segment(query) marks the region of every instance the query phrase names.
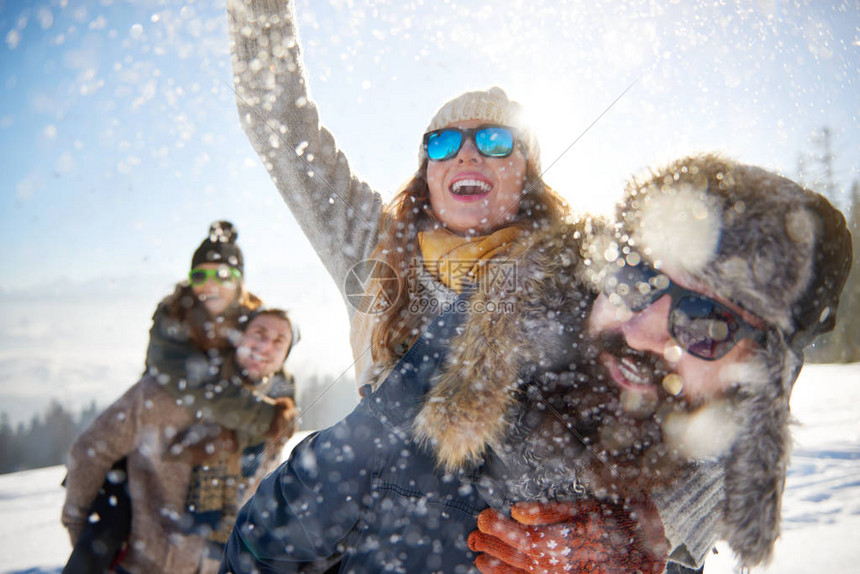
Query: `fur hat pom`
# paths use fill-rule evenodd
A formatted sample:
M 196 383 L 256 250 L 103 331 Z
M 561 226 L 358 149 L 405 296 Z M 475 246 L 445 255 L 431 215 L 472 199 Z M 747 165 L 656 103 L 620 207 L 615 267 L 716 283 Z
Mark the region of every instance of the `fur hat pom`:
M 238 232 L 231 222 L 224 220 L 214 222 L 210 225 L 209 236 L 209 241 L 215 243 L 231 243 L 235 244 L 238 237 Z

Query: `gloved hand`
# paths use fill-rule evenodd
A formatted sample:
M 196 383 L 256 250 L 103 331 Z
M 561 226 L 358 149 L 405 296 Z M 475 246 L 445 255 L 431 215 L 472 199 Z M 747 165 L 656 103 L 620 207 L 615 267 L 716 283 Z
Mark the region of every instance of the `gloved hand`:
M 474 563 L 483 574 L 520 574 L 526 572 L 571 572 L 601 574 L 628 574 L 639 571 L 645 574 L 659 574 L 664 571 L 668 555 L 668 548 L 662 523 L 652 502 L 647 498 L 620 504 L 584 500 L 568 503 L 521 503 L 513 506 L 510 520 L 490 509 L 485 510 L 478 516 L 478 530 L 471 533 L 468 539 L 470 549 L 482 553 Z
M 185 428 L 176 435 L 164 453 L 167 458 L 174 458 L 187 457 L 188 462 L 195 466 L 210 463 L 222 452 L 235 452 L 238 447 L 237 437 L 234 431 L 222 427 L 214 423 L 198 423 Z
M 190 461 L 192 465 L 201 465 L 210 463 L 218 457 L 223 452 L 235 452 L 238 448 L 238 443 L 235 432 L 229 429 L 219 427 L 215 427 L 220 429 L 217 435 L 206 437 L 205 439 L 188 446 L 187 449 L 190 455 Z
M 62 509 L 61 520 L 62 524 L 67 530 L 69 534 L 72 546 L 76 544 L 87 521 L 87 509 L 79 508 L 67 501 Z
M 270 440 L 281 444 L 285 443 L 294 433 L 296 429 L 296 422 L 298 414 L 294 401 L 288 397 L 280 397 L 273 399 L 275 410 L 268 430 L 266 431 L 265 436 Z

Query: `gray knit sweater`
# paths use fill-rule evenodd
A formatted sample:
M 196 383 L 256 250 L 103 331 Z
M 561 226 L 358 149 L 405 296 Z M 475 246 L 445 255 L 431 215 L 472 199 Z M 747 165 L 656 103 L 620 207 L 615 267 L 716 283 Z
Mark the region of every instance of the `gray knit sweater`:
M 229 2 L 234 78 L 240 121 L 276 186 L 326 268 L 343 294 L 345 275 L 354 264 L 368 257 L 379 240 L 379 222 L 382 206 L 381 196 L 353 175 L 346 157 L 338 148 L 331 133 L 320 124 L 316 106 L 309 96 L 290 2 L 264 1 L 248 3 Z M 355 311 L 347 304 L 351 318 Z
M 369 257 L 379 239 L 379 222 L 383 203 L 380 195 L 355 177 L 344 154 L 337 146 L 331 133 L 320 125 L 318 110 L 309 95 L 291 0 L 230 0 L 228 4 L 235 85 L 240 121 L 280 193 L 344 297 L 344 281 L 349 270 L 354 264 Z M 701 564 L 715 540 L 723 488 L 723 468 L 715 463 L 703 465 L 680 481 L 679 486 L 655 496 L 673 551 L 672 558 L 691 566 Z M 362 350 L 353 337 L 353 350 L 358 360 Z M 354 318 L 355 310 L 347 303 L 350 318 Z

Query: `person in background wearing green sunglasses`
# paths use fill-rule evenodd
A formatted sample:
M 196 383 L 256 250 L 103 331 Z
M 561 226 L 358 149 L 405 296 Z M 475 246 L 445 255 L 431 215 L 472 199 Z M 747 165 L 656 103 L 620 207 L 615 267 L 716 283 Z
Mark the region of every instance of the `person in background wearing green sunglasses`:
M 236 241 L 239 233 L 229 221 L 216 221 L 211 224 L 208 235 L 193 253 L 188 279 L 177 284 L 173 293 L 160 302 L 154 314 L 146 358 L 147 371 L 160 377 L 178 390 L 180 381 L 186 381 L 192 388 L 206 375 L 211 360 L 205 354 L 212 350 L 216 353 L 230 349 L 239 325 L 254 310 L 262 305 L 262 300 L 244 287 L 244 256 Z
M 256 425 L 269 426 L 270 420 L 252 421 L 235 432 L 225 433 L 222 428 L 172 396 L 156 375 L 146 374 L 94 419 L 74 442 L 69 451 L 66 497 L 61 518 L 77 551 L 65 569 L 68 574 L 114 572 L 133 574 L 203 574 L 217 571 L 225 537 L 230 531 L 239 505 L 252 492 L 259 480 L 277 465 L 288 434 L 254 436 L 246 430 Z M 235 349 L 226 353 L 217 380 L 219 387 L 239 387 L 249 395 L 253 394 L 273 400 L 285 398 L 277 384 L 285 378 L 284 364 L 292 347 L 293 325 L 287 313 L 280 309 L 258 308 L 239 329 Z M 111 520 L 115 508 L 124 508 L 130 518 L 127 544 L 113 560 L 115 564 L 85 561 L 86 554 L 104 557 L 110 546 L 88 538 L 87 531 L 93 524 Z M 111 462 L 122 457 L 127 463 L 128 501 L 117 495 L 103 507 L 93 509 L 91 504 L 103 480 L 114 483 L 119 477 Z M 298 414 L 293 408 L 291 420 Z
M 146 373 L 159 382 L 164 390 L 193 413 L 196 420 L 223 428 L 226 433 L 241 433 L 244 442 L 259 443 L 259 437 L 274 436 L 289 438 L 295 430 L 295 381 L 287 372 L 276 372 L 271 378 L 272 393 L 264 394 L 239 385 L 216 385 L 229 367 L 224 357 L 231 356 L 250 315 L 261 308 L 263 301 L 244 287 L 244 256 L 236 241 L 239 234 L 231 222 L 223 220 L 211 223 L 207 236 L 193 253 L 188 279 L 177 284 L 174 291 L 159 303 L 154 314 L 145 361 Z M 106 481 L 93 506 L 100 508 L 100 521 L 88 524 L 83 536 L 85 542 L 75 547 L 69 564 L 88 564 L 88 570 L 109 565 L 127 535 L 130 524 L 128 513 L 121 510 L 128 507 L 128 497 L 123 481 Z M 198 429 L 176 429 L 182 436 L 206 438 Z M 126 459 L 116 460 L 114 476 L 123 476 L 126 470 Z M 299 334 L 290 321 L 290 349 L 299 341 Z M 120 501 L 120 505 L 104 503 L 112 497 Z
M 186 403 L 199 417 L 230 429 L 240 429 L 259 434 L 271 430 L 261 421 L 270 421 L 275 430 L 288 406 L 255 394 L 241 393 L 238 388 L 225 388 L 214 394 L 209 384 L 220 373 L 224 355 L 232 351 L 249 316 L 263 305 L 262 300 L 244 287 L 244 255 L 236 242 L 239 233 L 229 221 L 216 221 L 211 224 L 208 235 L 194 252 L 187 282 L 180 282 L 173 293 L 160 302 L 154 314 L 146 356 L 147 373 L 157 377 L 167 392 Z M 287 390 L 284 395 L 294 397 L 294 382 L 291 377 L 277 384 Z M 292 337 L 292 345 L 298 342 L 299 337 L 296 331 Z

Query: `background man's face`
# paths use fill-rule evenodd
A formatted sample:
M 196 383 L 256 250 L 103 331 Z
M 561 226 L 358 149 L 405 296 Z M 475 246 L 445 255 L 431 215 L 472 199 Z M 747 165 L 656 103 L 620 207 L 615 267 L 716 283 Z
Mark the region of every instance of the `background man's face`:
M 264 314 L 253 319 L 247 327 L 237 349 L 237 361 L 251 378 L 256 379 L 270 376 L 282 368 L 292 342 L 292 332 L 289 322 L 277 316 Z

